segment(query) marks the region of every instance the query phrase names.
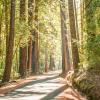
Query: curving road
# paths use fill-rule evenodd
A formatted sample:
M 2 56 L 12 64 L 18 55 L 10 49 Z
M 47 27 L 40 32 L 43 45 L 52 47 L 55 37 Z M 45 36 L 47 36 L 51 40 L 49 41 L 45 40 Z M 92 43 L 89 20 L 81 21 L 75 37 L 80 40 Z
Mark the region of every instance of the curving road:
M 28 84 L 20 88 L 15 90 L 12 92 L 8 93 L 3 96 L 0 96 L 0 100 L 55 100 L 55 97 L 60 93 L 67 88 L 66 84 L 59 82 L 60 81 L 58 77 L 58 76 L 60 72 L 61 71 L 53 71 L 55 72 L 50 72 L 47 74 L 45 74 L 41 76 L 37 76 L 37 78 L 38 79 L 34 80 Z

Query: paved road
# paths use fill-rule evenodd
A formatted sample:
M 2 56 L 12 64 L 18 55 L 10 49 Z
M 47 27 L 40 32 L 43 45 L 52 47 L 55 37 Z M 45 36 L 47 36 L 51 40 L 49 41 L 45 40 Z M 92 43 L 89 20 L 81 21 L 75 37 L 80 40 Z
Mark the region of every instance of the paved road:
M 55 100 L 54 97 L 55 97 L 60 93 L 67 87 L 64 83 L 62 83 L 58 82 L 60 81 L 58 77 L 59 73 L 59 70 L 57 73 L 57 71 L 55 72 L 50 72 L 47 74 L 40 76 L 38 76 L 36 80 L 34 80 L 28 84 L 27 85 L 15 90 L 15 91 L 9 93 L 4 96 L 0 96 L 0 100 Z

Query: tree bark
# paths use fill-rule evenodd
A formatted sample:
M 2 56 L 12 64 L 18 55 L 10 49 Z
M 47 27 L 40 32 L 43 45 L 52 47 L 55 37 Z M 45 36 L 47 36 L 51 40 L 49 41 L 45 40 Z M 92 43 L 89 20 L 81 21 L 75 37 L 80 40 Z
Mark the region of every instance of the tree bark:
M 2 49 L 2 39 L 1 35 L 2 31 L 2 18 L 3 16 L 1 12 L 0 19 L 0 55 L 1 57 Z M 2 10 L 2 12 L 3 12 L 3 11 Z
M 32 46 L 33 43 L 33 39 L 32 41 L 33 31 L 34 33 L 33 29 L 32 25 L 33 26 L 34 17 L 33 19 L 34 13 L 35 0 L 28 0 L 28 23 L 31 29 L 30 32 L 30 34 L 28 46 L 28 61 L 27 68 L 30 76 L 32 68 L 32 54 L 33 44 Z
M 72 1 L 75 3 L 72 5 L 76 6 L 74 7 L 75 17 L 75 21 L 76 33 L 77 39 L 79 43 L 80 38 L 79 40 L 80 37 L 79 36 L 78 24 L 78 20 L 77 17 L 78 19 L 77 13 L 76 0 Z
M 6 48 L 8 44 L 8 40 L 9 30 L 9 17 L 8 19 L 9 13 L 9 0 L 5 0 L 5 24 L 6 36 Z
M 74 7 L 74 1 L 72 0 L 68 0 L 69 16 L 70 26 L 71 39 L 72 51 L 73 68 L 73 69 L 78 67 L 79 59 L 78 47 L 77 42 L 78 41 L 76 33 L 75 20 L 75 14 L 74 9 L 75 5 Z
M 8 44 L 6 48 L 6 54 L 5 67 L 2 81 L 4 83 L 5 82 L 9 82 L 10 78 L 12 65 L 13 55 L 14 39 L 14 35 L 15 25 L 15 0 L 11 0 L 11 4 L 10 17 L 10 31 L 8 37 Z
M 50 55 L 50 63 L 49 68 L 52 72 L 54 70 L 55 66 L 54 58 L 51 52 Z
M 48 52 L 47 48 L 47 44 L 46 42 L 45 51 L 45 72 L 48 72 Z
M 65 10 L 66 12 L 65 4 L 65 0 L 61 0 L 60 10 L 61 16 L 61 30 L 62 44 L 62 73 L 66 73 L 65 72 L 69 71 L 70 67 L 70 58 L 68 46 L 68 40 L 67 36 L 68 32 L 67 34 L 66 20 L 66 15 Z
M 22 78 L 26 77 L 27 69 L 27 46 L 23 46 L 25 47 L 20 47 L 19 55 L 20 53 L 19 58 L 20 56 L 19 61 L 19 69 L 20 77 Z M 25 9 L 26 5 L 25 7 L 26 0 L 20 0 L 20 22 L 25 22 L 26 18 L 26 14 L 25 16 L 26 7 Z
M 38 1 L 39 0 L 35 1 L 35 13 L 34 17 L 35 23 L 35 27 L 33 36 L 34 36 L 33 46 L 32 53 L 33 51 L 32 58 L 32 69 L 33 73 L 38 74 L 39 72 L 39 39 L 38 28 L 39 30 L 38 25 Z

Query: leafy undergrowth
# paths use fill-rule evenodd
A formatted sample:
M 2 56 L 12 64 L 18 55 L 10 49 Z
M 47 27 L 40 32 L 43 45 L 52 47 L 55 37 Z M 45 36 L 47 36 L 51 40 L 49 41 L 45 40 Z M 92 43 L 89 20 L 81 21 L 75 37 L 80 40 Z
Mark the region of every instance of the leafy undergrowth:
M 57 100 L 87 100 L 87 97 L 81 92 L 76 88 L 78 87 L 74 87 L 73 83 L 74 81 L 75 76 L 74 71 L 69 71 L 67 74 L 65 73 L 60 74 L 60 77 L 62 77 L 62 80 L 61 81 L 67 84 L 68 84 L 68 88 L 62 93 L 60 94 L 62 95 L 59 95 Z
M 74 87 L 76 87 L 80 90 L 78 91 L 82 91 L 85 95 L 86 94 L 88 98 L 88 100 L 100 100 L 100 72 L 96 70 L 92 70 L 94 69 L 90 70 L 83 70 L 82 72 L 82 70 L 77 73 L 74 74 L 73 83 Z

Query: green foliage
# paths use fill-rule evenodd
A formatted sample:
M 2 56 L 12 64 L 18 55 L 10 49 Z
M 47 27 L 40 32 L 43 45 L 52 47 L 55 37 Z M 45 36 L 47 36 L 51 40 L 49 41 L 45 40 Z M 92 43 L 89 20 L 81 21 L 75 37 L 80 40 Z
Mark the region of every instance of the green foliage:
M 52 2 L 46 1 L 47 2 L 42 1 L 42 5 L 39 6 L 39 31 L 40 41 L 39 39 L 40 43 L 40 66 L 41 70 L 45 71 L 44 70 L 45 64 L 45 48 L 47 48 L 48 56 L 48 66 L 50 62 L 50 53 L 53 52 L 54 52 L 54 56 L 56 61 L 56 66 L 58 63 L 60 59 L 61 62 L 61 44 L 60 40 L 61 42 L 60 38 L 61 40 L 60 31 L 60 15 L 59 2 L 55 2 L 55 0 L 53 1 L 49 0 Z
M 2 79 L 4 69 L 0 69 L 0 79 Z
M 93 64 L 95 67 L 99 67 L 100 69 L 100 66 L 95 66 L 97 64 L 100 62 L 100 35 L 95 35 L 97 36 L 92 36 L 88 37 L 87 44 L 87 52 L 89 64 L 90 67 L 93 67 Z
M 100 66 L 98 62 L 100 62 L 100 36 L 99 32 L 100 28 L 99 22 L 100 16 L 99 17 L 100 13 L 99 7 L 100 8 L 98 5 L 100 4 L 100 1 L 98 0 L 94 0 L 90 1 L 88 0 L 84 0 L 86 7 L 86 17 L 85 15 L 86 21 L 86 25 L 87 39 L 87 43 L 85 45 L 85 52 L 87 53 L 85 53 L 87 57 L 86 57 L 88 62 L 86 63 L 88 63 L 88 67 L 91 68 L 91 67 L 94 68 L 92 67 L 96 68 L 100 68 Z
M 16 25 L 16 33 L 15 31 L 16 35 L 15 41 L 19 41 L 18 42 L 20 41 L 19 45 L 22 47 L 26 45 L 27 45 L 27 44 L 29 40 L 28 41 L 29 37 L 30 31 L 29 32 L 30 29 L 27 23 L 28 22 L 19 22 L 21 23 L 17 22 Z
M 78 73 L 74 73 L 74 80 L 73 85 L 76 87 L 85 94 L 87 95 L 88 100 L 99 100 L 100 96 L 100 94 L 98 93 L 100 93 L 99 89 L 100 91 L 100 87 L 99 83 L 100 85 L 99 79 L 100 81 L 100 74 L 99 70 L 92 69 L 86 70 L 83 69 L 83 71 L 80 67 L 81 71 L 80 69 Z
M 83 46 L 82 45 L 83 56 L 81 56 L 83 65 L 83 69 L 84 67 L 85 69 L 84 71 L 80 73 L 81 72 L 76 73 L 74 81 L 74 85 L 78 88 L 79 88 L 79 90 L 85 93 L 89 98 L 89 100 L 98 100 L 100 96 L 98 92 L 98 90 L 100 87 L 98 84 L 100 81 L 99 82 L 100 76 L 100 62 L 99 64 L 100 60 L 100 0 L 84 0 L 85 8 L 85 19 L 84 17 L 85 21 L 84 26 L 85 26 L 84 33 L 85 33 Z M 82 67 L 79 68 L 82 69 Z

